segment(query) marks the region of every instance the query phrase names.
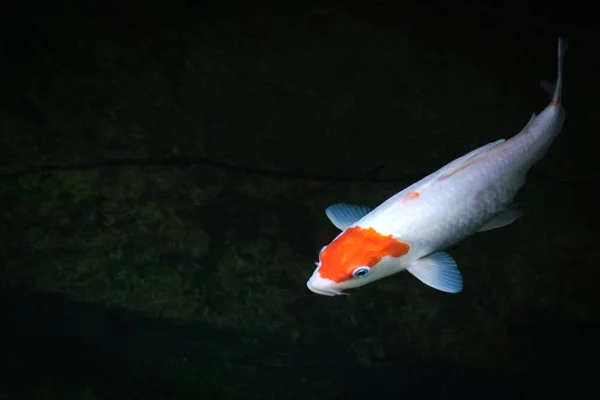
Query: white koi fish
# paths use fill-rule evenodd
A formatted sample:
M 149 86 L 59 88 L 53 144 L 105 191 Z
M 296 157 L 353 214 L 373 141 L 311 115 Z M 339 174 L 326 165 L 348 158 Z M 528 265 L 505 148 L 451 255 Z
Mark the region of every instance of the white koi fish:
M 344 290 L 360 287 L 374 281 L 406 270 L 426 285 L 444 292 L 455 293 L 462 291 L 463 280 L 455 262 L 444 250 L 474 233 L 502 227 L 510 224 L 523 214 L 512 202 L 519 189 L 524 185 L 528 171 L 546 152 L 562 128 L 565 118 L 565 111 L 561 103 L 563 58 L 567 45 L 563 38 L 558 39 L 558 73 L 556 86 L 543 81 L 541 85 L 553 95 L 551 102 L 538 116 L 534 114 L 521 132 L 507 140 L 501 139 L 478 148 L 455 160 L 391 197 L 373 210 L 362 205 L 336 204 L 326 208 L 326 214 L 332 223 L 342 231 L 330 244 L 322 248 L 313 274 L 307 282 L 307 287 L 314 293 L 331 296 L 345 294 Z

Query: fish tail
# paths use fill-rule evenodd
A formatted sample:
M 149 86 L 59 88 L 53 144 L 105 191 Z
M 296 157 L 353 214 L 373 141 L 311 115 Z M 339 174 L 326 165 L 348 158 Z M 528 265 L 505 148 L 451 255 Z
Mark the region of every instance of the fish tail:
M 556 84 L 552 84 L 546 81 L 542 81 L 541 85 L 552 97 L 551 105 L 557 106 L 561 104 L 562 98 L 563 74 L 563 68 L 564 56 L 568 47 L 568 41 L 563 37 L 559 37 L 558 42 L 557 72 L 557 79 Z
M 557 71 L 557 81 L 554 92 L 552 100 L 552 105 L 560 105 L 562 98 L 563 72 L 563 68 L 564 56 L 568 47 L 568 41 L 563 37 L 558 38 L 558 48 Z

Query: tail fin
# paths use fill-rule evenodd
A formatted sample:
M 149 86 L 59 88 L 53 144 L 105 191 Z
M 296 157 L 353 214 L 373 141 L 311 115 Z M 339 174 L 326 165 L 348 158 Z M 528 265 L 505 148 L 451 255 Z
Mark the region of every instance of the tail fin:
M 555 106 L 561 104 L 562 96 L 563 76 L 562 78 L 564 56 L 566 51 L 568 47 L 568 41 L 563 37 L 559 37 L 558 42 L 558 57 L 557 80 L 555 85 L 551 84 L 546 81 L 541 81 L 541 86 L 553 96 L 551 104 Z

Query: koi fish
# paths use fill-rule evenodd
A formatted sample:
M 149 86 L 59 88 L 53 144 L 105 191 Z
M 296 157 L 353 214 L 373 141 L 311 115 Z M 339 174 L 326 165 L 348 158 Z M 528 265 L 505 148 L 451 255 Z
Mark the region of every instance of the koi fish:
M 501 139 L 478 148 L 455 160 L 391 197 L 374 209 L 365 206 L 340 203 L 329 206 L 324 213 L 341 232 L 334 240 L 320 250 L 315 269 L 306 286 L 314 293 L 330 296 L 346 294 L 343 290 L 357 288 L 405 270 L 430 287 L 448 293 L 457 293 L 463 290 L 463 279 L 454 259 L 444 250 L 475 233 L 507 226 L 522 216 L 522 212 L 512 201 L 524 183 L 530 168 L 543 157 L 561 130 L 565 119 L 565 111 L 561 103 L 563 58 L 567 48 L 566 39 L 558 38 L 558 72 L 555 86 L 543 80 L 541 84 L 552 96 L 550 104 L 538 115 L 534 114 L 519 133 L 507 140 Z

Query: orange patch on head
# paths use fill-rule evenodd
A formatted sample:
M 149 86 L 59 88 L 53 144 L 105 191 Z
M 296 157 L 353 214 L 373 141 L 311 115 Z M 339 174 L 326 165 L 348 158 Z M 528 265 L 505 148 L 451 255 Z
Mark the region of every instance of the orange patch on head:
M 401 200 L 407 201 L 408 200 L 412 200 L 417 198 L 420 197 L 420 193 L 415 191 L 411 191 L 413 192 L 410 192 L 404 196 L 403 196 Z
M 371 267 L 375 265 L 385 256 L 399 257 L 408 253 L 410 246 L 393 238 L 391 235 L 382 235 L 372 228 L 362 228 L 357 226 L 349 228 L 326 247 L 320 255 L 321 265 L 319 269 L 319 273 L 322 278 L 329 279 L 335 282 L 341 282 L 351 278 L 353 270 L 360 266 L 367 266 Z

